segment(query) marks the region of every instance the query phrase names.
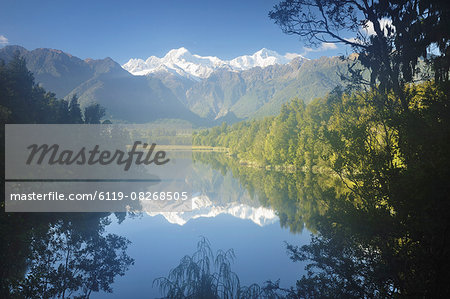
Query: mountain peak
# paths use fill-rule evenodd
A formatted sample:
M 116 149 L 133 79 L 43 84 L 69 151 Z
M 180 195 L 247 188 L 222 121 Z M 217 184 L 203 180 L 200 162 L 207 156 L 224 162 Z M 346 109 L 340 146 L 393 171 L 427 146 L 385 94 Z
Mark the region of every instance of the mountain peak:
M 163 58 L 151 56 L 144 61 L 143 59 L 131 59 L 126 63 L 122 67 L 134 75 L 145 75 L 157 72 L 171 72 L 181 76 L 196 80 L 209 77 L 211 73 L 218 69 L 223 68 L 235 71 L 241 71 L 257 67 L 263 68 L 269 66 L 277 64 L 288 64 L 293 58 L 300 57 L 303 59 L 300 54 L 290 53 L 283 56 L 275 51 L 263 48 L 252 55 L 246 55 L 240 56 L 228 61 L 212 56 L 203 56 L 192 54 L 184 47 L 170 50 Z
M 177 49 L 173 49 L 168 52 L 164 57 L 164 58 L 168 57 L 173 58 L 178 58 L 183 56 L 184 55 L 190 55 L 190 53 L 186 48 L 182 47 L 181 47 Z
M 177 49 L 173 49 L 169 51 L 169 53 L 171 52 L 175 52 L 181 54 L 185 54 L 183 53 L 189 52 L 188 49 L 185 48 L 185 47 L 181 47 Z
M 259 56 L 265 57 L 274 56 L 282 56 L 280 55 L 276 52 L 271 50 L 265 49 L 267 48 L 262 48 L 262 49 L 254 53 L 254 55 Z

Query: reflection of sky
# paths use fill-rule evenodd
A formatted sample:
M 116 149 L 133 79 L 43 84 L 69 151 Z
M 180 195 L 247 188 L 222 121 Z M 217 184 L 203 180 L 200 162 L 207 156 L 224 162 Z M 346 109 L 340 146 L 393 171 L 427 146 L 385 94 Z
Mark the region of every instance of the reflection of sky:
M 269 279 L 274 280 L 281 279 L 281 285 L 285 287 L 294 285 L 296 280 L 304 273 L 302 264 L 291 262 L 286 253 L 283 241 L 299 245 L 307 243 L 309 239 L 309 233 L 305 232 L 301 235 L 293 235 L 287 230 L 281 228 L 278 222 L 262 227 L 257 225 L 249 220 L 244 220 L 228 215 L 220 215 L 214 218 L 203 218 L 191 220 L 183 226 L 168 223 L 162 216 L 151 217 L 147 216 L 135 219 L 127 219 L 121 224 L 113 223 L 107 228 L 108 232 L 127 237 L 132 243 L 129 247 L 128 254 L 135 259 L 135 265 L 130 268 L 123 277 L 117 277 L 113 286 L 113 294 L 99 293 L 92 294 L 92 298 L 152 298 L 161 296 L 157 288 L 152 288 L 153 279 L 162 276 L 167 276 L 169 270 L 177 266 L 183 255 L 195 253 L 196 245 L 201 235 L 209 238 L 214 253 L 219 249 L 227 250 L 232 247 L 235 251 L 236 259 L 232 267 L 233 271 L 237 273 L 243 285 L 249 285 L 255 282 L 261 284 Z

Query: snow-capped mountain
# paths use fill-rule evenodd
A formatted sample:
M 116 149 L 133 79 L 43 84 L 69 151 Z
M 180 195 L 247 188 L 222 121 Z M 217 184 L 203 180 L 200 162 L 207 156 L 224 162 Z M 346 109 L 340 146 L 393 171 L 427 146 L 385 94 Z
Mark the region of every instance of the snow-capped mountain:
M 251 207 L 251 206 L 239 203 L 233 203 L 222 206 L 214 205 L 208 197 L 204 195 L 193 198 L 192 207 L 192 211 L 186 212 L 147 212 L 147 214 L 151 216 L 162 215 L 168 222 L 182 226 L 192 219 L 203 218 L 208 218 L 215 217 L 221 214 L 228 214 L 241 219 L 246 219 L 250 220 L 259 226 L 263 226 L 274 223 L 278 220 L 278 217 L 273 210 L 262 207 Z
M 228 62 L 231 67 L 236 70 L 246 70 L 255 67 L 259 67 L 263 68 L 269 66 L 277 64 L 286 64 L 290 62 L 293 58 L 300 57 L 304 58 L 299 54 L 288 54 L 283 56 L 274 51 L 263 48 L 252 55 L 248 55 L 240 56 Z
M 283 56 L 274 51 L 263 48 L 252 55 L 248 55 L 240 56 L 228 61 L 211 56 L 202 56 L 190 53 L 186 48 L 182 48 L 170 50 L 164 57 L 160 58 L 151 55 L 147 60 L 137 59 L 131 59 L 126 63 L 122 67 L 133 75 L 145 75 L 162 71 L 175 73 L 184 77 L 195 79 L 207 78 L 214 71 L 218 69 L 223 68 L 234 71 L 240 71 L 250 69 L 254 67 L 259 67 L 263 68 L 275 64 L 285 64 L 297 57 L 304 58 L 299 54 L 290 53 Z
M 319 59 L 310 60 L 294 54 L 279 55 L 275 52 L 264 49 L 252 55 L 243 56 L 227 61 L 214 57 L 203 57 L 191 54 L 185 49 L 172 50 L 162 58 L 151 57 L 146 61 L 137 59 L 131 60 L 123 67 L 109 58 L 96 60 L 82 59 L 59 50 L 45 48 L 28 50 L 20 46 L 8 45 L 0 49 L 0 59 L 9 62 L 17 51 L 26 60 L 27 68 L 34 74 L 35 82 L 47 90 L 56 93 L 56 97 L 70 99 L 76 93 L 82 106 L 94 102 L 106 108 L 107 118 L 119 123 L 146 123 L 161 119 L 180 119 L 188 121 L 195 126 L 205 127 L 219 125 L 223 122 L 230 124 L 240 120 L 257 117 L 262 117 L 279 113 L 283 104 L 296 97 L 300 98 L 307 103 L 315 98 L 324 96 L 336 86 L 343 84 L 338 73 L 348 68 L 348 63 L 337 57 L 323 57 Z M 129 71 L 138 74 L 151 73 L 147 76 L 134 76 Z

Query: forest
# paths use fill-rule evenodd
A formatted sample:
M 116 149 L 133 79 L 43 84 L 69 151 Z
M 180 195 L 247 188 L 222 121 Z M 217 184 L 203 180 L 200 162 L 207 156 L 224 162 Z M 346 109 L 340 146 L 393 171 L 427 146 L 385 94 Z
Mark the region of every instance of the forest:
M 1 144 L 1 160 L 0 170 L 2 179 L 0 208 L 4 211 L 0 214 L 0 284 L 0 298 L 49 298 L 53 297 L 66 298 L 89 298 L 92 292 L 112 292 L 111 285 L 116 276 L 123 276 L 125 272 L 135 261 L 125 253 L 130 242 L 125 238 L 117 235 L 105 233 L 105 227 L 111 222 L 110 213 L 5 213 L 5 179 L 4 140 L 5 126 L 0 127 Z M 25 60 L 17 56 L 7 64 L 0 62 L 0 119 L 3 124 L 30 124 L 39 123 L 50 124 L 54 123 L 75 124 L 85 123 L 99 124 L 105 110 L 97 104 L 89 105 L 82 111 L 75 96 L 69 101 L 56 98 L 54 94 L 46 91 L 35 83 L 33 75 L 27 69 Z M 118 221 L 123 221 L 125 214 L 116 213 Z
M 194 135 L 193 144 L 228 148 L 228 158 L 235 167 L 234 174 L 269 199 L 278 212 L 282 223 L 288 224 L 286 209 L 276 203 L 276 195 L 268 193 L 270 184 L 265 175 L 263 182 L 256 175 L 248 175 L 244 167 L 283 173 L 268 176 L 279 178 L 274 185 L 287 192 L 294 201 L 292 207 L 310 207 L 311 198 L 317 210 L 303 211 L 296 215 L 291 207 L 291 230 L 302 230 L 304 222 L 316 233 L 311 244 L 303 246 L 286 245 L 293 261 L 308 261 L 308 274 L 298 280 L 294 298 L 325 298 L 445 297 L 450 293 L 448 268 L 450 264 L 448 238 L 450 198 L 449 187 L 450 118 L 449 45 L 448 4 L 435 1 L 346 1 L 343 5 L 336 1 L 281 1 L 269 15 L 285 33 L 295 35 L 314 45 L 324 41 L 348 44 L 357 54 L 357 61 L 342 75 L 348 84 L 336 88 L 326 96 L 305 105 L 300 97 L 285 104 L 278 115 L 199 131 Z M 341 37 L 342 30 L 355 31 L 358 37 L 350 40 Z M 367 37 L 358 28 L 371 24 L 375 33 Z M 439 50 L 430 53 L 431 45 Z M 393 22 L 380 22 L 384 18 Z M 285 184 L 286 180 L 295 184 Z

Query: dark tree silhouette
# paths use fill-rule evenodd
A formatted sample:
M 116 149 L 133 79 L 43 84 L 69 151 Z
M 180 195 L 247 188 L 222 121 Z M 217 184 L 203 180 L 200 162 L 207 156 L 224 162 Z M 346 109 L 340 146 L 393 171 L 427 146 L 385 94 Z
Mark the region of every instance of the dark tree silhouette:
M 87 298 L 91 292 L 111 291 L 111 284 L 117 275 L 121 276 L 134 261 L 125 253 L 129 242 L 125 239 L 116 235 L 105 235 L 104 230 L 108 214 L 88 213 L 9 213 L 1 212 L 0 220 L 0 298 L 50 298 L 56 296 L 60 298 L 72 297 Z M 5 196 L 4 124 L 31 124 L 35 123 L 50 124 L 82 123 L 76 96 L 69 102 L 56 98 L 54 94 L 47 91 L 35 84 L 33 76 L 27 69 L 25 60 L 18 53 L 6 64 L 0 60 L 0 149 L 0 173 L 2 180 L 0 187 L 0 209 L 5 210 Z M 98 120 L 102 117 L 102 107 L 96 107 L 91 119 Z M 122 221 L 125 216 L 118 214 Z
M 102 118 L 105 114 L 105 109 L 97 103 L 94 103 L 84 108 L 84 122 L 87 124 L 100 124 L 101 117 Z
M 335 0 L 286 0 L 276 5 L 269 15 L 282 29 L 285 33 L 296 35 L 311 45 L 318 46 L 321 42 L 349 44 L 359 55 L 358 59 L 363 66 L 371 70 L 369 85 L 373 87 L 377 86 L 383 92 L 393 91 L 400 99 L 403 109 L 408 110 L 408 99 L 404 93 L 404 85 L 412 81 L 419 71 L 418 65 L 419 58 L 428 59 L 433 62 L 436 81 L 447 81 L 449 77 L 450 57 L 450 20 L 450 5 L 449 1 L 427 0 L 397 0 L 393 1 L 381 0 L 376 1 L 362 0 L 339 1 Z M 353 79 L 360 83 L 364 82 L 361 71 L 353 70 Z M 439 48 L 439 54 L 431 52 L 434 48 Z
M 201 299 L 266 299 L 285 298 L 284 293 L 290 294 L 292 290 L 284 290 L 279 287 L 279 281 L 274 283 L 269 281 L 262 287 L 257 284 L 253 284 L 247 287 L 240 285 L 239 277 L 231 269 L 231 264 L 236 257 L 232 248 L 226 251 L 220 250 L 213 256 L 210 243 L 205 237 L 201 237 L 197 245 L 197 250 L 192 256 L 187 255 L 182 258 L 179 265 L 170 271 L 168 277 L 161 277 L 154 280 L 154 284 L 158 286 L 163 294 L 163 298 L 178 299 L 190 298 Z
M 31 256 L 28 270 L 24 279 L 18 283 L 13 292 L 17 295 L 27 298 L 70 298 L 74 297 L 89 298 L 92 292 L 97 292 L 101 291 L 112 292 L 111 286 L 116 276 L 123 276 L 125 272 L 134 261 L 125 253 L 130 242 L 123 237 L 104 233 L 105 226 L 109 224 L 108 218 L 100 218 L 98 222 L 82 219 L 90 225 L 84 224 L 66 217 L 58 220 L 47 229 L 33 231 L 33 237 L 31 243 Z
M 73 95 L 69 102 L 69 116 L 71 123 L 78 124 L 83 123 L 82 113 L 81 110 L 77 95 Z

